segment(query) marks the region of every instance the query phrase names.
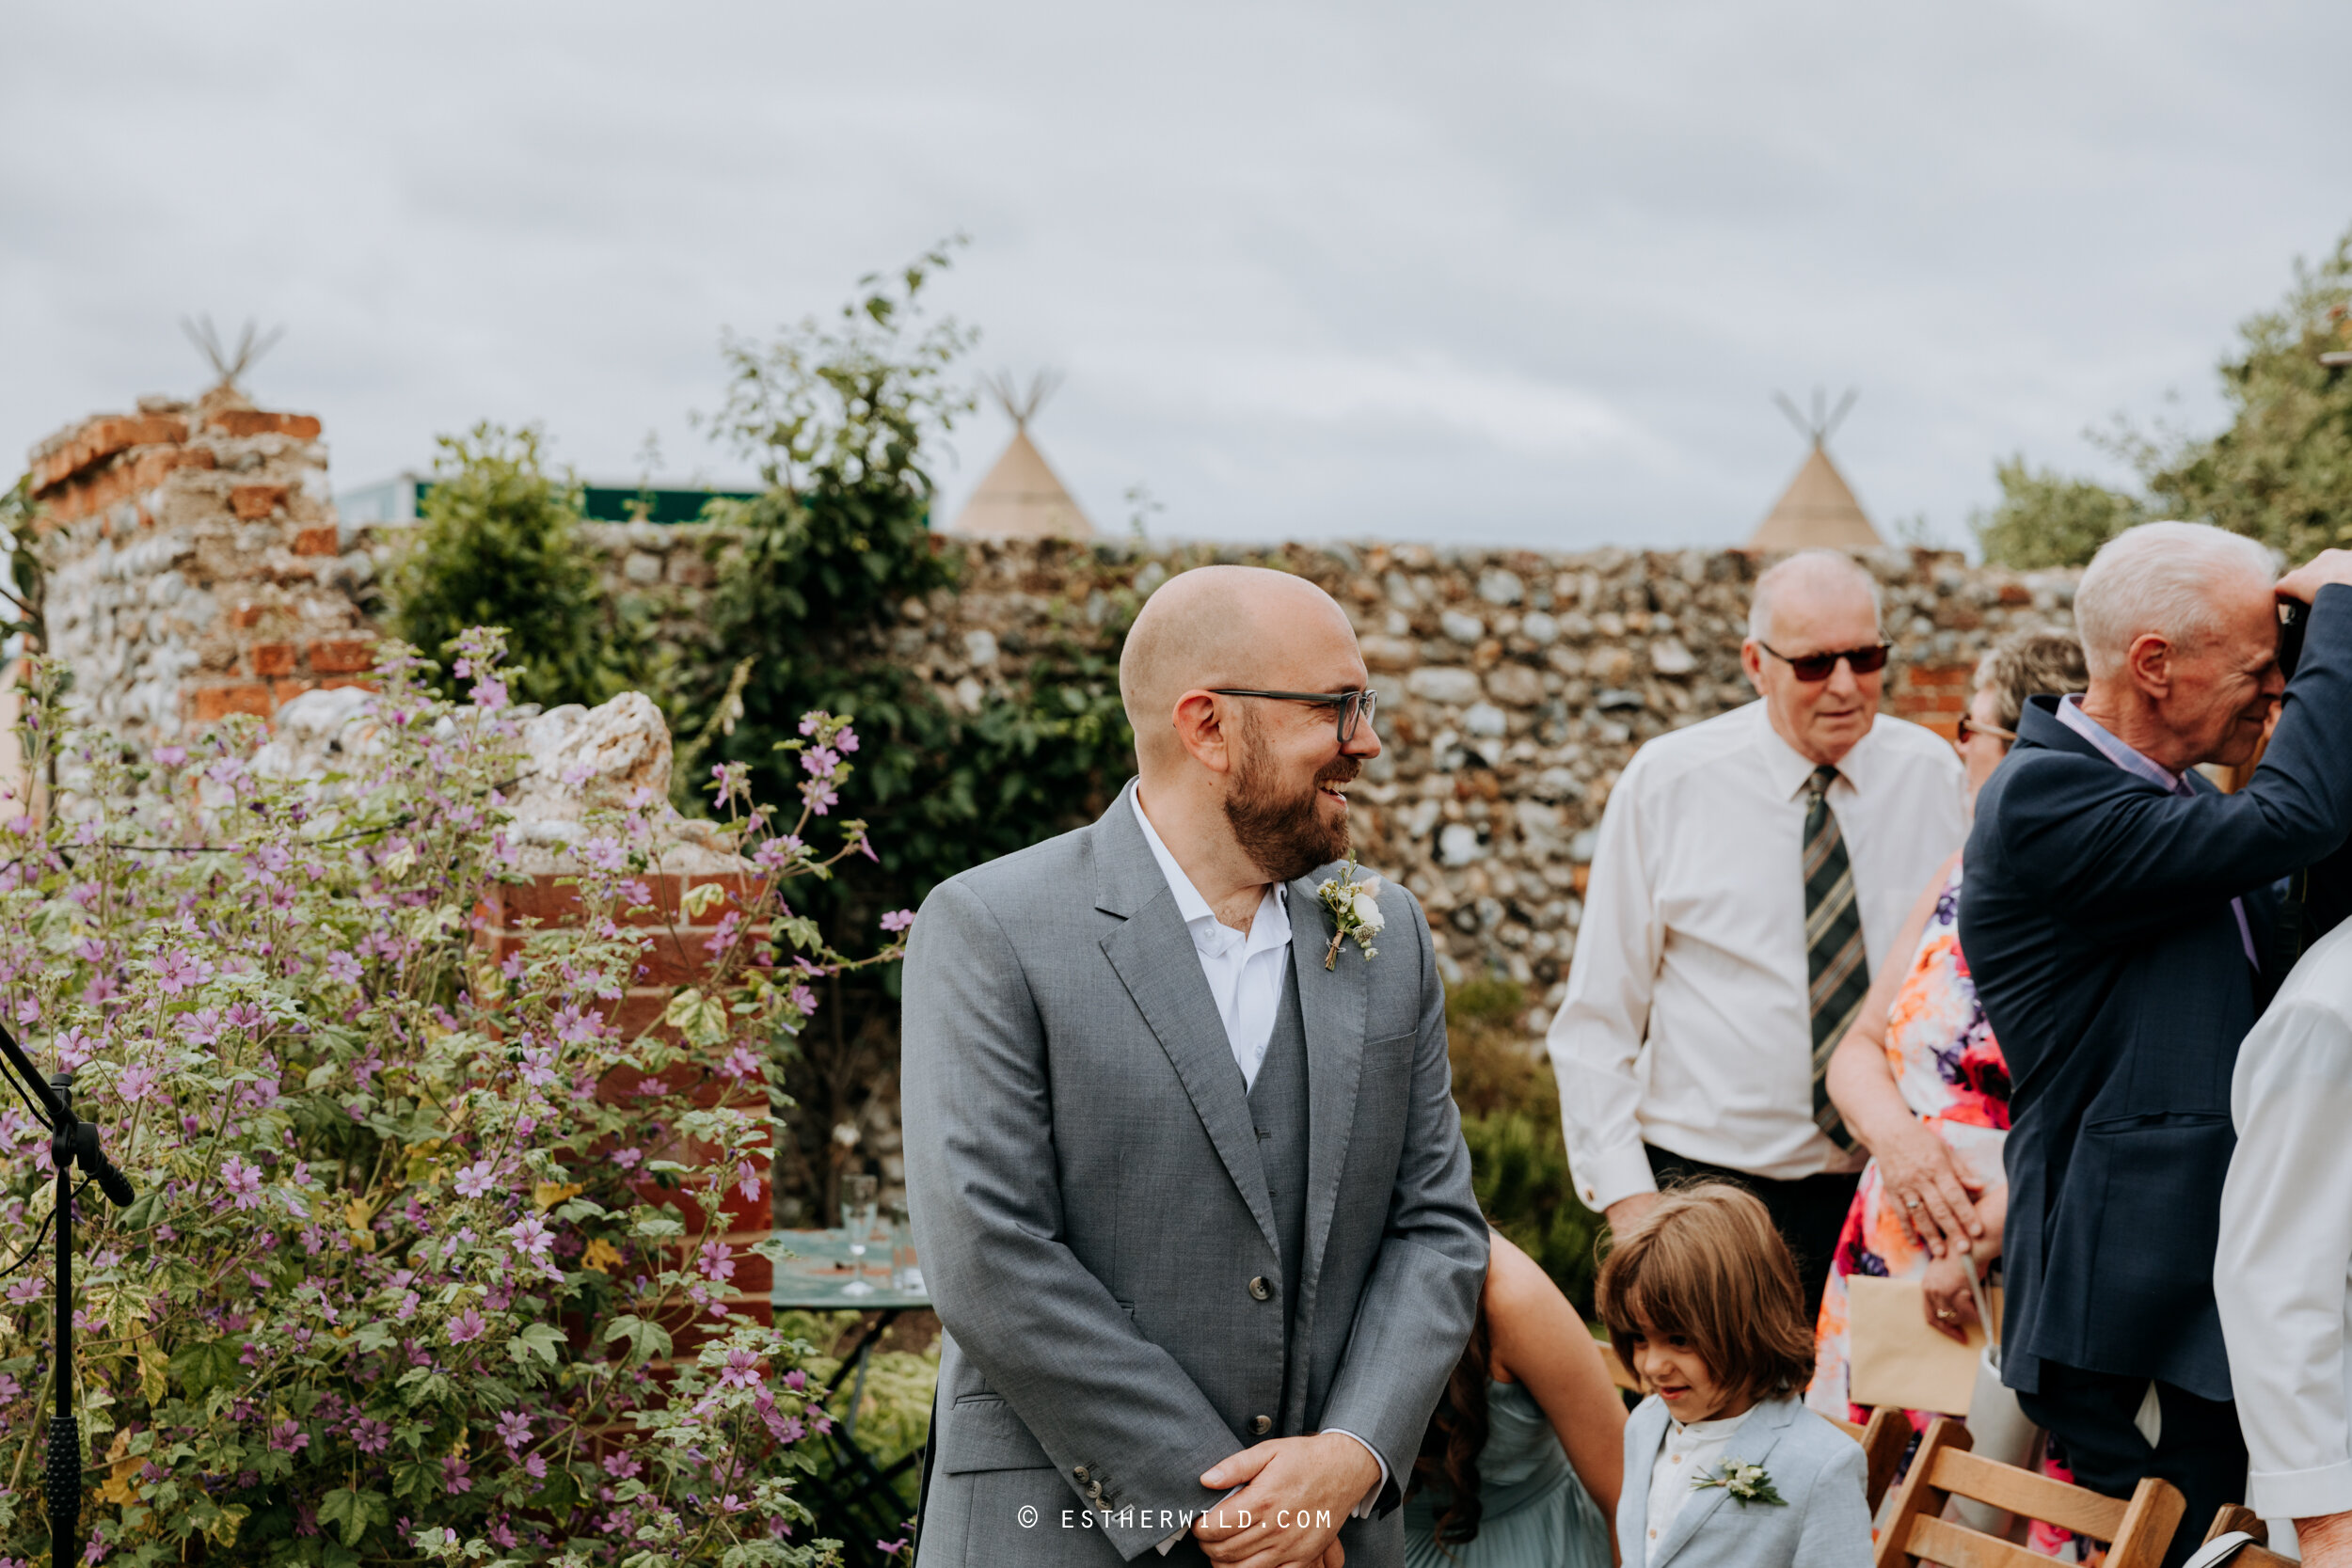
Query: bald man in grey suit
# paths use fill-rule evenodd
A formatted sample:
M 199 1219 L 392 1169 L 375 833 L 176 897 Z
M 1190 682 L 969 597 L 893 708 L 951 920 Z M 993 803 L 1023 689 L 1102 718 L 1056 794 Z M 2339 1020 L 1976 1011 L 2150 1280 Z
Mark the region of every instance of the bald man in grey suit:
M 1150 599 L 1129 636 L 1120 673 L 1141 774 L 1095 824 L 949 879 L 921 908 L 907 958 L 902 1047 L 907 1176 L 917 1243 L 946 1332 L 918 1566 L 1209 1560 L 1249 1567 L 1402 1563 L 1401 1488 L 1476 1313 L 1488 1251 L 1450 1088 L 1441 983 L 1419 903 L 1393 883 L 1376 889 L 1377 937 L 1341 940 L 1317 891 L 1347 851 L 1346 785 L 1378 751 L 1364 666 L 1345 613 L 1310 582 L 1257 568 L 1206 567 L 1177 576 Z

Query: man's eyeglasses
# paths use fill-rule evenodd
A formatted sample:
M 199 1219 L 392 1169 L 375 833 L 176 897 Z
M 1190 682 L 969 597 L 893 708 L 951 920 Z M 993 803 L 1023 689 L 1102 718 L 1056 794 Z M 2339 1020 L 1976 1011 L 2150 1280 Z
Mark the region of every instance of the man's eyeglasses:
M 1808 684 L 1825 681 L 1831 677 L 1839 659 L 1846 660 L 1856 675 L 1875 673 L 1884 668 L 1890 655 L 1890 645 L 1883 643 L 1858 648 L 1818 653 L 1792 657 L 1779 653 L 1759 640 L 1756 646 L 1788 665 L 1798 679 Z
M 1377 693 L 1371 689 L 1327 693 L 1237 689 L 1210 689 L 1214 694 L 1287 701 L 1335 707 L 1338 739 L 1343 746 L 1351 741 L 1360 721 L 1368 721 L 1373 718 Z
M 1986 735 L 2013 744 L 2018 738 L 2015 732 L 1992 725 L 1974 721 L 1964 713 L 1956 721 L 1956 741 L 1963 745 L 1975 735 Z

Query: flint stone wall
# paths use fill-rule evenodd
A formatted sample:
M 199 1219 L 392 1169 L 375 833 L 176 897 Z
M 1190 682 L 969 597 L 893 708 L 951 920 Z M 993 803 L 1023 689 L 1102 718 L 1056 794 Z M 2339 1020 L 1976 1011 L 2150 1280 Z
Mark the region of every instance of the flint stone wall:
M 1738 550 L 1535 552 L 1386 545 L 1285 546 L 1272 550 L 942 539 L 962 561 L 961 589 L 905 603 L 875 642 L 948 701 L 970 710 L 1018 691 L 1039 655 L 1073 644 L 1110 654 L 1141 598 L 1175 570 L 1216 561 L 1275 565 L 1318 581 L 1352 616 L 1377 689 L 1384 752 L 1351 794 L 1361 861 L 1412 889 L 1427 909 L 1449 979 L 1501 973 L 1526 987 L 1531 1031 L 1545 1028 L 1565 987 L 1598 817 L 1620 771 L 1642 741 L 1754 700 L 1738 657 L 1758 560 Z M 1951 736 L 1979 656 L 2005 633 L 2032 626 L 2071 630 L 2074 572 L 2020 573 L 1967 565 L 1958 553 L 1887 548 L 1863 558 L 1880 585 L 1897 659 L 1886 678 L 1884 709 Z M 698 611 L 730 537 L 710 528 L 612 525 L 589 530 L 612 589 L 675 641 L 705 637 Z
M 1757 560 L 1741 551 L 1559 553 L 1385 545 L 1288 545 L 1266 550 L 1057 540 L 997 542 L 940 537 L 939 547 L 961 557 L 960 588 L 902 604 L 872 646 L 967 711 L 1020 691 L 1039 656 L 1077 647 L 1112 656 L 1137 605 L 1172 572 L 1210 562 L 1263 562 L 1317 580 L 1349 611 L 1380 693 L 1379 725 L 1388 748 L 1352 792 L 1362 861 L 1409 886 L 1428 909 L 1449 978 L 1501 973 L 1527 988 L 1530 1029 L 1546 1025 L 1572 958 L 1595 827 L 1620 770 L 1641 741 L 1752 700 L 1738 659 Z M 135 414 L 95 417 L 59 433 L 32 452 L 33 491 L 47 509 L 42 543 L 50 645 L 74 673 L 74 702 L 135 744 L 160 745 L 232 712 L 269 718 L 303 693 L 365 682 L 373 656 L 374 584 L 403 541 L 404 524 L 345 527 L 334 515 L 317 419 L 262 410 L 219 388 L 193 404 L 148 398 Z M 1971 568 L 1953 553 L 1886 549 L 1865 558 L 1882 588 L 1898 659 L 1886 682 L 1885 708 L 1950 734 L 1978 657 L 2004 632 L 2025 626 L 2070 627 L 2074 575 Z M 708 651 L 707 597 L 738 536 L 708 525 L 598 524 L 583 528 L 625 629 L 656 649 Z

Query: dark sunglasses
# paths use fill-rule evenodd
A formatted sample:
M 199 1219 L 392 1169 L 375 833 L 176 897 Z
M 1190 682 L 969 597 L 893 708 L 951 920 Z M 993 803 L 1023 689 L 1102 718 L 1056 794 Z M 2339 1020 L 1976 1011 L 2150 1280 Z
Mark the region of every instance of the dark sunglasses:
M 1295 702 L 1336 708 L 1338 739 L 1343 746 L 1351 741 L 1360 721 L 1369 721 L 1373 717 L 1376 702 L 1376 692 L 1369 689 L 1334 693 L 1326 693 L 1241 689 L 1209 689 L 1215 694 Z
M 1792 657 L 1779 653 L 1759 640 L 1756 646 L 1788 665 L 1798 679 L 1807 683 L 1820 683 L 1831 677 L 1839 659 L 1847 661 L 1856 675 L 1878 673 L 1887 664 L 1891 650 L 1888 644 L 1883 643 L 1865 647 L 1819 653 Z
M 1956 741 L 1963 745 L 1975 735 L 1985 735 L 2013 743 L 2019 738 L 2013 731 L 1974 721 L 1964 713 L 1958 718 L 1956 724 Z

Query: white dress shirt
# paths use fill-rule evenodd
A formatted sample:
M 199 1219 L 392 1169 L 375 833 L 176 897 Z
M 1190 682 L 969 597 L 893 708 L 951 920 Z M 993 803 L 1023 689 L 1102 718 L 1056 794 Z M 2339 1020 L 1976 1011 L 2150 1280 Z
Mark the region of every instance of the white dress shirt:
M 2238 1140 L 2222 1193 L 2215 1286 L 2239 1416 L 2251 1459 L 2248 1504 L 2265 1518 L 2311 1517 L 2352 1511 L 2352 922 L 2339 926 L 2306 953 L 2237 1052 L 2230 1104 Z
M 1647 742 L 1630 760 L 1606 801 L 1566 993 L 1549 1035 L 1577 1195 L 1593 1210 L 1656 1187 L 1643 1143 L 1768 1180 L 1792 1180 L 1860 1164 L 1818 1131 L 1813 1117 L 1802 838 L 1812 763 L 1779 738 L 1760 701 Z M 1868 962 L 1884 961 L 1909 909 L 1967 831 L 1965 775 L 1951 745 L 1923 727 L 1883 714 L 1843 759 L 1827 795 L 1851 862 Z
M 1130 800 L 1147 842 L 1175 898 L 1222 1021 L 1246 1089 L 1252 1086 L 1264 1059 L 1282 998 L 1293 935 L 1282 883 L 1267 883 L 1248 934 L 1222 924 L 1157 833 L 1141 800 L 1139 787 L 1131 787 Z M 1391 1470 L 1377 1449 L 1355 1433 L 1332 1428 L 1364 1446 L 1380 1468 L 1379 1478 L 1350 1517 L 1368 1517 L 1387 1485 Z M 1179 1530 L 1159 1544 L 1158 1551 L 1165 1556 L 1187 1532 Z
M 1725 1456 L 1725 1450 L 1754 1407 L 1737 1416 L 1684 1424 L 1669 1418 L 1652 1471 L 1647 1498 L 1645 1562 L 1655 1557 L 1677 1514 L 1694 1497 L 1694 1482 L 1703 1472 L 1715 1470 Z
M 1138 790 L 1133 797 L 1136 815 L 1152 851 L 1173 894 L 1217 1008 L 1246 1087 L 1251 1087 L 1264 1058 L 1280 1005 L 1293 931 L 1281 883 L 1267 883 L 1248 933 L 1221 923 L 1158 835 L 1143 807 Z

